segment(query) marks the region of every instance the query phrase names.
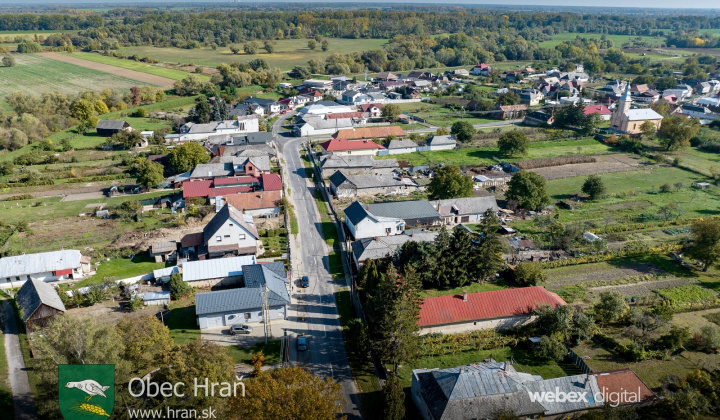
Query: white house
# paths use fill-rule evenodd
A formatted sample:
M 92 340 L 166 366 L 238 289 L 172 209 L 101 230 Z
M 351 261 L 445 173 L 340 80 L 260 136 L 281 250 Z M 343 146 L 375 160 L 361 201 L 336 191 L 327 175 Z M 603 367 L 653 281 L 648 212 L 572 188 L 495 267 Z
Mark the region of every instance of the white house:
M 430 148 L 431 151 L 444 150 L 454 150 L 457 146 L 457 142 L 453 135 L 435 135 L 428 140 L 427 144 Z
M 321 116 L 315 116 L 315 118 L 309 118 L 313 116 L 311 114 L 308 118 L 303 118 L 302 122 L 296 125 L 293 129 L 293 134 L 298 137 L 312 136 L 334 134 L 338 129 L 353 128 L 353 122 L 352 118 L 338 118 L 326 119 Z
M 490 209 L 497 214 L 498 208 L 495 196 L 491 196 L 458 198 L 432 201 L 430 202 L 433 206 L 440 214 L 445 224 L 453 225 L 461 223 L 477 223 L 481 221 L 485 212 Z
M 243 116 L 233 120 L 227 120 L 219 122 L 213 122 L 205 124 L 198 124 L 190 122 L 183 125 L 180 129 L 178 134 L 172 134 L 165 136 L 165 139 L 175 142 L 179 142 L 205 140 L 211 136 L 220 135 L 235 135 L 240 134 L 255 133 L 259 131 L 259 123 L 258 116 L 254 114 L 253 115 Z
M 345 209 L 345 223 L 349 230 L 353 238 L 358 239 L 396 235 L 401 234 L 405 229 L 405 220 L 395 217 L 383 217 L 374 215 L 368 210 L 367 206 L 355 200 L 349 207 Z
M 258 232 L 251 216 L 242 213 L 230 204 L 226 204 L 203 229 L 203 237 L 204 243 L 207 247 L 209 257 L 220 257 L 227 254 L 244 255 L 255 255 L 259 248 L 260 244 Z
M 77 250 L 61 250 L 50 252 L 12 256 L 0 258 L 0 288 L 16 288 L 21 286 L 28 280 L 40 280 L 46 282 L 53 282 L 72 279 L 80 279 L 91 270 L 90 259 Z
M 194 287 L 236 286 L 242 283 L 243 267 L 249 265 L 257 263 L 254 255 L 248 255 L 242 256 L 214 259 L 186 262 L 182 263 L 181 270 L 183 281 Z
M 338 103 L 330 101 L 319 101 L 308 105 L 302 108 L 298 113 L 299 117 L 303 117 L 311 115 L 315 115 L 324 116 L 329 113 L 346 113 L 355 112 L 357 108 L 350 106 L 346 105 L 342 105 Z
M 389 142 L 388 149 L 390 155 L 412 153 L 417 151 L 417 144 L 409 139 L 402 139 L 400 140 L 392 140 Z

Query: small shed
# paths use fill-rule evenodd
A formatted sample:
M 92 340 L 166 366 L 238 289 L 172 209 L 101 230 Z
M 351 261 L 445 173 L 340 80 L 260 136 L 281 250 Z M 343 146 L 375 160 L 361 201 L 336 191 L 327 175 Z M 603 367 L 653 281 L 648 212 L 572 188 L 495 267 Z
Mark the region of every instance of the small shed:
M 600 237 L 591 232 L 586 232 L 584 233 L 583 234 L 583 238 L 587 241 L 591 243 L 593 243 L 601 239 Z
M 16 295 L 16 301 L 19 307 L 22 311 L 23 322 L 25 322 L 27 330 L 30 332 L 37 328 L 46 327 L 55 316 L 66 312 L 63 302 L 54 287 L 50 284 L 40 280 L 32 279 L 25 282 Z
M 155 259 L 156 262 L 164 262 L 174 260 L 177 258 L 177 241 L 161 241 L 159 242 L 154 242 L 151 247 L 151 254 Z
M 128 131 L 132 130 L 130 124 L 123 120 L 99 120 L 96 126 L 97 135 L 105 137 L 109 137 L 113 135 L 122 131 Z
M 145 306 L 158 306 L 169 305 L 171 295 L 171 291 L 164 291 L 162 292 L 147 292 L 142 295 L 142 298 Z

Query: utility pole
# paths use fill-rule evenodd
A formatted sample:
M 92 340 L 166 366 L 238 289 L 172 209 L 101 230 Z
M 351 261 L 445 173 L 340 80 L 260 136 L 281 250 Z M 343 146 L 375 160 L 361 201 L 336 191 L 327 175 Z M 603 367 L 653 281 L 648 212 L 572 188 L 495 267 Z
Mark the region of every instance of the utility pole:
M 266 283 L 261 291 L 262 305 L 263 322 L 265 337 L 265 343 L 267 346 L 269 337 L 272 333 L 271 330 L 271 326 L 270 311 L 268 299 L 269 291 Z

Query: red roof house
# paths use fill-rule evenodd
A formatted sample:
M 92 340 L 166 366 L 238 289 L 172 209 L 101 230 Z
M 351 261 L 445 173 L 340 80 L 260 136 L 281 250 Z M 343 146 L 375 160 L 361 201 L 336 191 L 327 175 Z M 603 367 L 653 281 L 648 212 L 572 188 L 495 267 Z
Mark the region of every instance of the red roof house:
M 522 325 L 531 319 L 533 311 L 539 307 L 548 305 L 554 307 L 565 305 L 565 301 L 556 294 L 548 291 L 544 288 L 539 286 L 528 287 L 448 296 L 433 297 L 424 299 L 421 305 L 419 321 L 419 327 L 446 326 L 453 324 L 466 324 L 472 329 L 505 328 Z
M 282 190 L 282 182 L 281 177 L 277 174 L 262 174 L 262 179 L 263 191 L 278 191 Z
M 321 146 L 326 152 L 331 153 L 339 152 L 340 153 L 356 151 L 369 151 L 376 152 L 380 149 L 384 149 L 383 145 L 379 145 L 370 140 L 360 140 L 352 141 L 342 138 L 335 138 L 321 144 Z
M 585 106 L 584 110 L 584 114 L 586 115 L 590 115 L 596 113 L 600 114 L 602 116 L 606 115 L 610 115 L 613 113 L 604 105 L 592 105 L 590 106 Z

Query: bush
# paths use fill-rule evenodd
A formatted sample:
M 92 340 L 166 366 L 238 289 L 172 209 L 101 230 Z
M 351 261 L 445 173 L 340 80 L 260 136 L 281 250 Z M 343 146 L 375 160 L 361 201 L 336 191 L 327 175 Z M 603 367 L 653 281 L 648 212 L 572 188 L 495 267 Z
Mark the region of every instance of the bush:
M 699 347 L 703 350 L 707 352 L 712 352 L 720 348 L 720 327 L 713 325 L 707 325 L 701 328 L 699 336 Z
M 537 355 L 538 357 L 557 361 L 562 361 L 566 357 L 567 351 L 564 345 L 556 334 L 554 334 L 550 337 L 546 336 L 542 336 L 539 343 L 535 347 L 533 353 Z
M 178 273 L 171 274 L 170 283 L 170 289 L 172 298 L 176 300 L 180 299 L 193 293 L 193 289 L 192 287 L 182 280 L 182 274 Z
M 139 108 L 133 112 L 132 117 L 136 117 L 143 118 L 147 117 L 148 113 L 148 111 L 144 108 L 140 107 L 142 108 Z

